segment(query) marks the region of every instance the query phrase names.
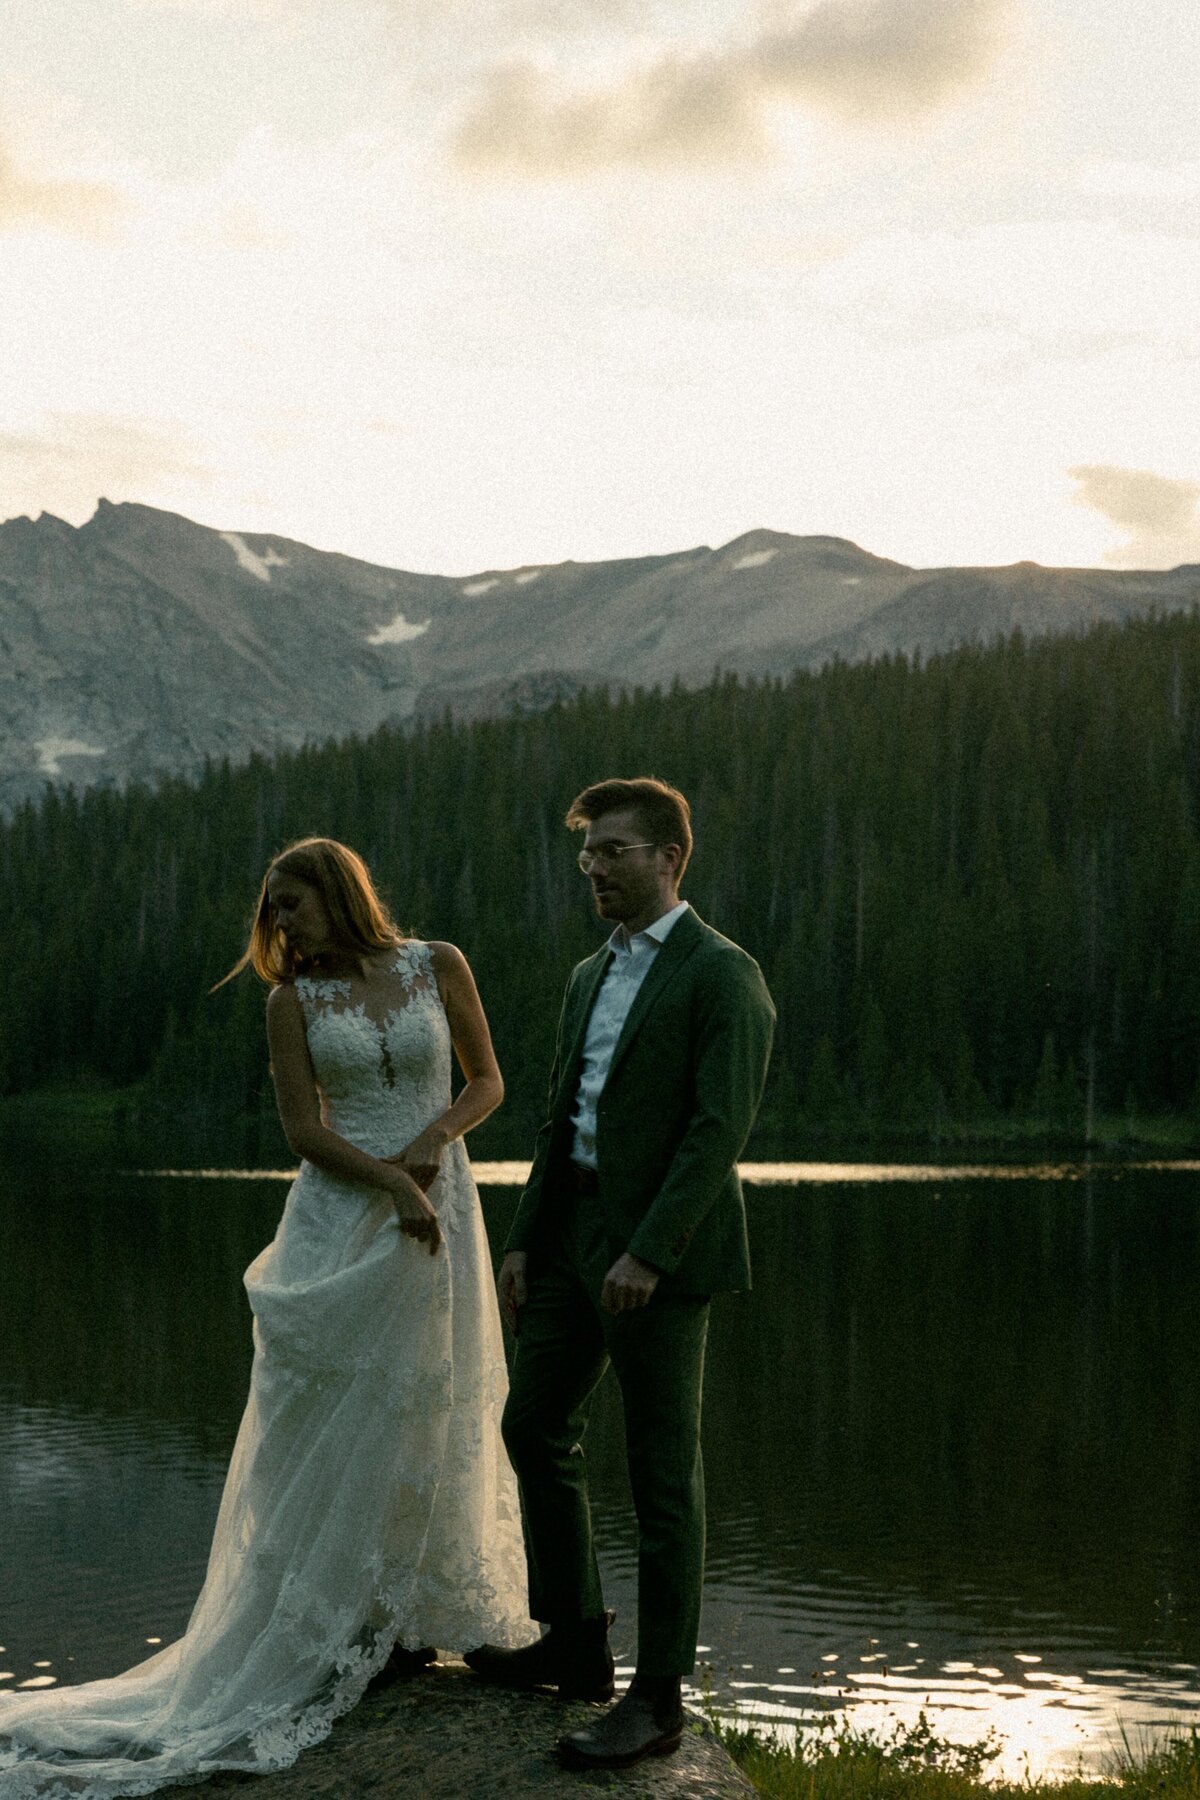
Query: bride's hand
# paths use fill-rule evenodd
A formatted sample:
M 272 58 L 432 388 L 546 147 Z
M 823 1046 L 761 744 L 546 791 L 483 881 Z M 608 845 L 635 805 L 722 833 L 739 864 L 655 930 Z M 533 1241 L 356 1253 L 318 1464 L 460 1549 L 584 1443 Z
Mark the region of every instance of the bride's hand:
M 427 1243 L 431 1254 L 435 1255 L 442 1242 L 442 1233 L 436 1212 L 407 1171 L 400 1171 L 396 1185 L 391 1190 L 400 1231 L 416 1241 Z M 390 1162 L 397 1163 L 399 1158 L 389 1158 Z
M 403 1150 L 382 1160 L 401 1167 L 423 1192 L 427 1192 L 439 1173 L 441 1157 L 447 1141 L 445 1135 L 436 1126 L 431 1126 L 421 1133 Z

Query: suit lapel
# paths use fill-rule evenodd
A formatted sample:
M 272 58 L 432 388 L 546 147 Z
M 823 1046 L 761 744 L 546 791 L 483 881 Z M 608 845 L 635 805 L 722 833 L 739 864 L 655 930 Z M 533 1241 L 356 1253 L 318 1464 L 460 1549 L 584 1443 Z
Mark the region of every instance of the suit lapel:
M 637 993 L 620 1033 L 606 1080 L 606 1085 L 610 1081 L 633 1038 L 658 997 L 701 941 L 701 923 L 694 911 L 690 909 L 681 916 L 659 949 Z
M 573 1100 L 579 1079 L 579 1072 L 587 1023 L 598 992 L 612 960 L 612 951 L 605 945 L 590 961 L 580 979 L 575 999 L 570 1050 L 564 1060 L 560 1079 L 559 1096 L 566 1094 L 569 1100 Z

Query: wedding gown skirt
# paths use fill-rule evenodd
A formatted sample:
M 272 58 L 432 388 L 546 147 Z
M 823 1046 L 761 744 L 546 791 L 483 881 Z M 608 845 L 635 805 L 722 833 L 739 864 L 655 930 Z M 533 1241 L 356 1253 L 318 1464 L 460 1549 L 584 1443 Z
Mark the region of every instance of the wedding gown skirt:
M 246 1272 L 255 1346 L 250 1392 L 224 1489 L 205 1581 L 183 1638 L 121 1675 L 75 1688 L 0 1696 L 0 1795 L 6 1800 L 112 1800 L 225 1769 L 265 1772 L 288 1765 L 358 1699 L 395 1644 L 464 1650 L 486 1640 L 515 1647 L 532 1639 L 516 1487 L 498 1432 L 507 1381 L 489 1255 L 477 1194 L 463 1145 L 450 1145 L 430 1194 L 446 1240 L 436 1254 L 400 1233 L 389 1198 L 304 1164 L 290 1190 L 276 1238 Z M 450 1038 L 426 946 L 410 941 L 398 952 L 387 1010 L 374 1017 L 345 982 L 298 981 L 314 1066 L 331 1127 L 373 1154 L 394 1154 L 446 1108 L 450 1093 Z

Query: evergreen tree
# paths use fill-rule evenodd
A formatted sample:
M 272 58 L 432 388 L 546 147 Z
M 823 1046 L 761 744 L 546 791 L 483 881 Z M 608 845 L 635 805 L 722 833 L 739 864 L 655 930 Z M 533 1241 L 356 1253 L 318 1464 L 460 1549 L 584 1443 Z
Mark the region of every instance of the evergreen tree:
M 686 891 L 701 913 L 759 957 L 779 1008 L 779 1035 L 756 1145 L 790 1155 L 820 1126 L 928 1129 L 1022 1109 L 1072 1131 L 1101 1111 L 1190 1109 L 1200 1077 L 1200 618 L 1179 614 L 1063 638 L 973 647 L 917 664 L 898 656 L 756 682 L 723 675 L 702 689 L 614 695 L 600 689 L 537 716 L 455 724 L 449 719 L 232 766 L 214 761 L 197 781 L 47 794 L 0 825 L 0 900 L 9 929 L 10 977 L 0 990 L 0 1086 L 9 1093 L 60 1083 L 105 1082 L 130 1090 L 145 1116 L 202 1131 L 237 1119 L 250 1151 L 274 1143 L 260 990 L 249 976 L 210 997 L 208 989 L 240 954 L 266 861 L 294 836 L 329 833 L 363 852 L 406 930 L 458 942 L 475 969 L 508 1085 L 507 1105 L 475 1138 L 481 1151 L 526 1154 L 541 1114 L 563 984 L 572 964 L 604 940 L 561 816 L 579 788 L 605 775 L 654 772 L 678 784 L 693 801 L 696 847 Z

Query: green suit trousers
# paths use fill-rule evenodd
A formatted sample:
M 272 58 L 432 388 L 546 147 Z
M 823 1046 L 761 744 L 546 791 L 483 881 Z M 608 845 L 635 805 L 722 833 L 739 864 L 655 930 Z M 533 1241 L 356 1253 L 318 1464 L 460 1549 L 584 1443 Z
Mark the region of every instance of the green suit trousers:
M 502 1433 L 520 1485 L 529 1575 L 531 1617 L 553 1624 L 598 1616 L 605 1607 L 594 1550 L 582 1441 L 591 1397 L 610 1363 L 622 1390 L 630 1482 L 638 1524 L 638 1671 L 646 1676 L 687 1676 L 694 1668 L 702 1592 L 705 1531 L 703 1470 L 700 1441 L 701 1399 L 709 1304 L 706 1296 L 655 1293 L 648 1305 L 612 1316 L 599 1309 L 603 1279 L 624 1246 L 608 1227 L 600 1196 L 564 1195 L 553 1240 L 532 1255 Z

